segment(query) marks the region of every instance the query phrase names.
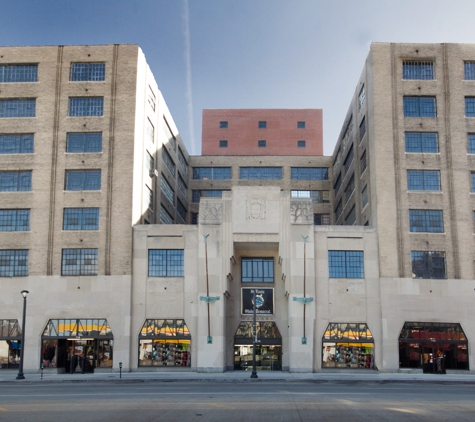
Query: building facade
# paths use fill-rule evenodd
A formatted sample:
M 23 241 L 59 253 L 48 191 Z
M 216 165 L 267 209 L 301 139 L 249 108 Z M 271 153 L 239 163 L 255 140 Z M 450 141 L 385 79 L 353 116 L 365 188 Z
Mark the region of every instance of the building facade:
M 2 208 L 0 296 L 0 354 L 7 369 L 18 364 L 22 289 L 29 290 L 25 350 L 25 371 L 36 371 L 42 362 L 52 371 L 111 371 L 122 361 L 125 370 L 186 370 L 207 371 L 248 370 L 254 338 L 259 369 L 304 372 L 347 369 L 393 371 L 470 371 L 474 356 L 470 343 L 475 336 L 473 254 L 475 171 L 475 45 L 375 43 L 371 46 L 332 157 L 322 156 L 322 110 L 204 110 L 202 156 L 189 156 L 138 46 L 26 47 L 0 49 L 0 181 Z

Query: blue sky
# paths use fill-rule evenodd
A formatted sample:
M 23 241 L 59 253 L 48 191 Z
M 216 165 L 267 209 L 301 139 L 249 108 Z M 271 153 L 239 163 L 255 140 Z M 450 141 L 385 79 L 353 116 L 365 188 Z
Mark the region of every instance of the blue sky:
M 322 108 L 324 119 L 324 151 L 327 156 L 332 152 L 371 42 L 456 42 L 475 43 L 475 2 L 469 0 L 184 0 L 17 0 L 3 2 L 0 17 L 0 44 L 5 45 L 33 45 L 135 43 L 141 46 L 190 153 L 200 154 L 201 114 L 203 108 Z

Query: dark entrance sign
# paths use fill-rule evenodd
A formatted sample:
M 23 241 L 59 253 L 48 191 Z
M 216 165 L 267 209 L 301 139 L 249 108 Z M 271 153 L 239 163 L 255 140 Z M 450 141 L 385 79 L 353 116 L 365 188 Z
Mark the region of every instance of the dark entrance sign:
M 253 315 L 253 305 L 254 291 L 256 296 L 256 314 L 274 314 L 274 288 L 242 288 L 242 315 Z

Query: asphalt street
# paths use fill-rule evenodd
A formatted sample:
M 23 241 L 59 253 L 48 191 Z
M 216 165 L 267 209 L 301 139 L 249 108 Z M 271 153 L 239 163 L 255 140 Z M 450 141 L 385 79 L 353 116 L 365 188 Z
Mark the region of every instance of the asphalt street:
M 366 421 L 451 421 L 475 421 L 475 384 L 402 383 L 340 382 L 289 382 L 283 381 L 263 382 L 185 381 L 181 382 L 115 383 L 107 382 L 85 383 L 13 383 L 0 385 L 0 421 L 82 421 L 222 421 Z

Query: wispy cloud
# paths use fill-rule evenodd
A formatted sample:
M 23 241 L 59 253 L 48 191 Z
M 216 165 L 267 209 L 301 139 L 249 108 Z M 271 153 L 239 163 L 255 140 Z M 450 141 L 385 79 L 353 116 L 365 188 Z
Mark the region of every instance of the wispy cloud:
M 194 134 L 193 107 L 192 89 L 191 68 L 191 57 L 190 34 L 189 11 L 189 4 L 188 0 L 184 0 L 184 6 L 183 21 L 185 40 L 185 47 L 184 54 L 185 58 L 186 74 L 186 97 L 188 114 L 189 136 L 190 136 L 191 152 L 192 155 L 196 155 L 196 144 Z

